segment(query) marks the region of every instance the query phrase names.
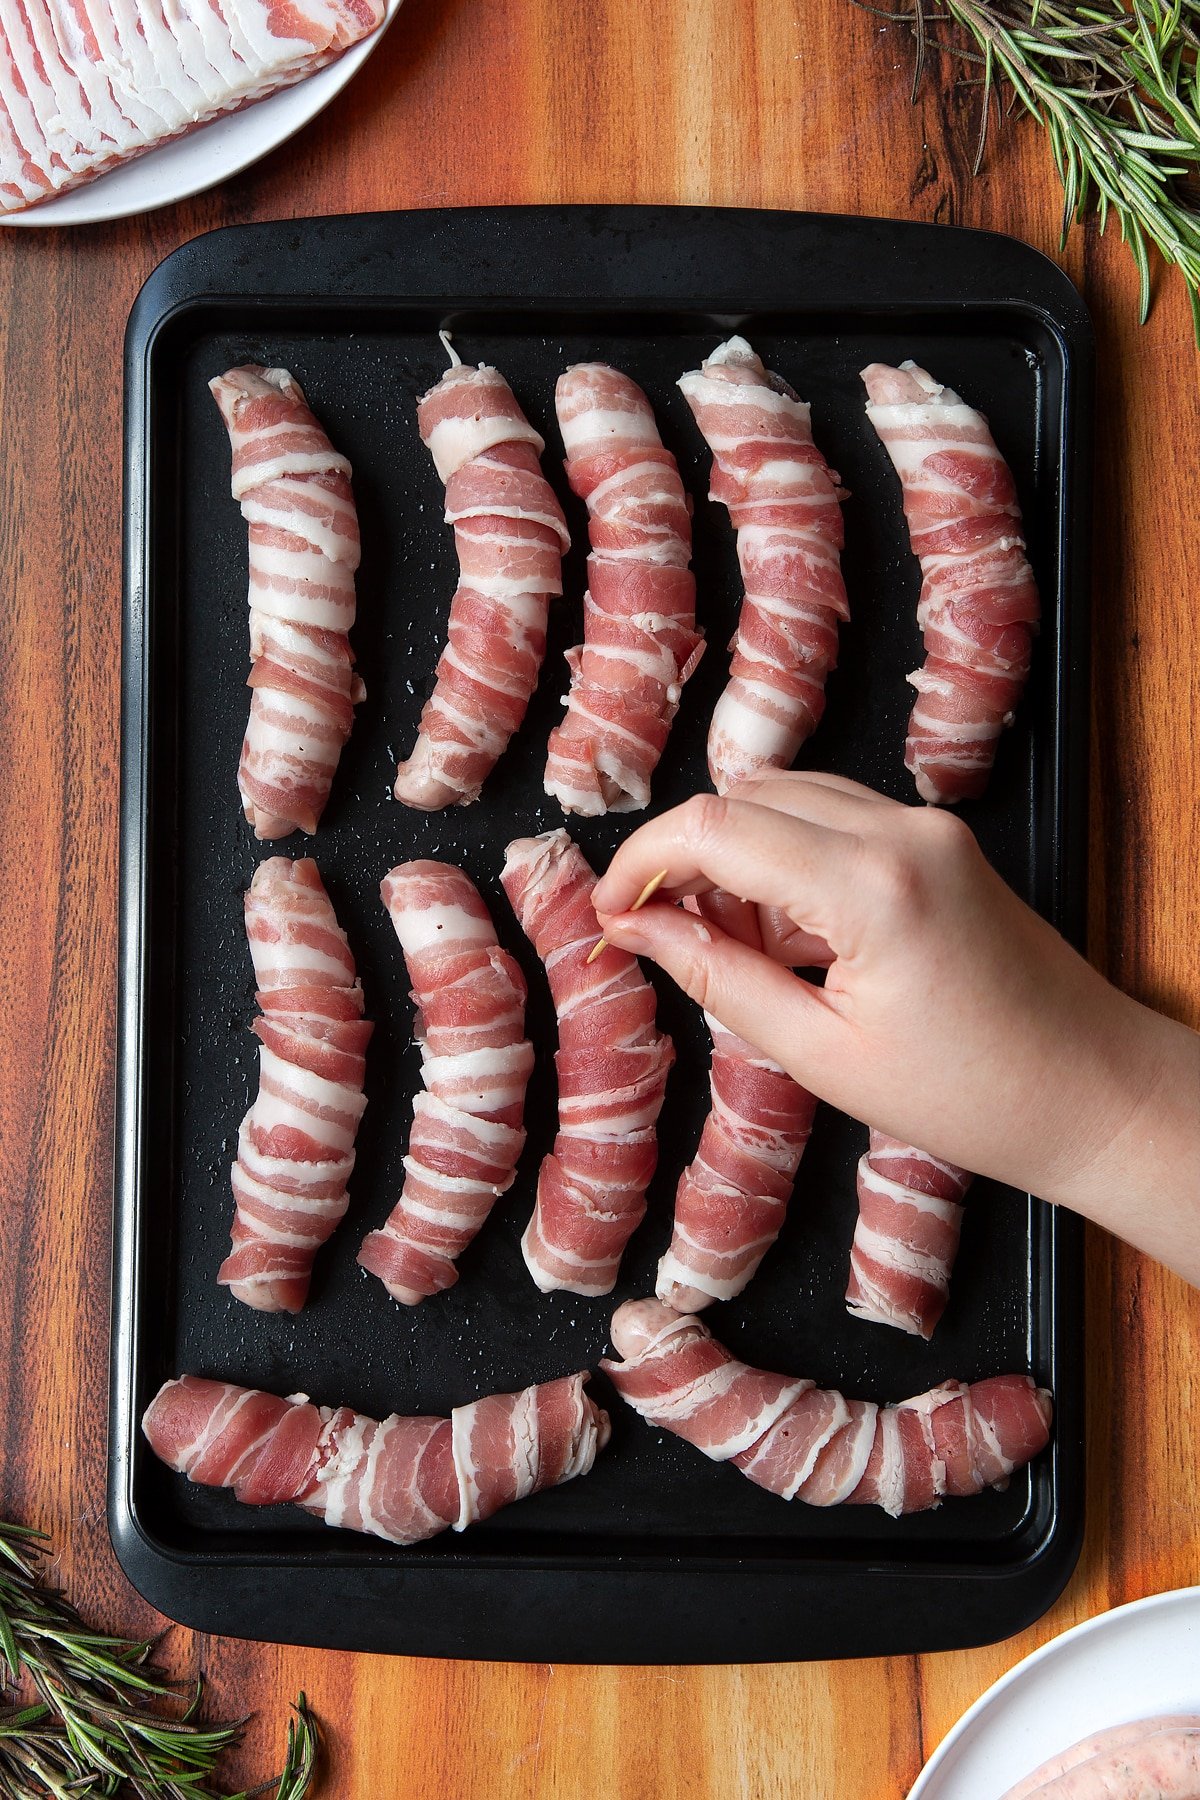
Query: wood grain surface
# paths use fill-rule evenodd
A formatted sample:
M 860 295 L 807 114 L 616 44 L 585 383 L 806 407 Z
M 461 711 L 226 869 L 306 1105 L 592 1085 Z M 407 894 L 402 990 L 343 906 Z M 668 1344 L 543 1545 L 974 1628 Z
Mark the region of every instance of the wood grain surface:
M 319 213 L 479 203 L 602 201 L 714 203 L 869 213 L 997 228 L 1058 255 L 1059 190 L 1039 136 L 1011 123 L 994 142 L 987 174 L 971 180 L 972 105 L 965 95 L 940 105 L 936 72 L 916 108 L 907 101 L 912 50 L 903 32 L 842 1 L 605 0 L 407 0 L 397 24 L 356 82 L 302 135 L 219 192 L 125 223 L 72 231 L 0 231 L 0 881 L 5 917 L 0 936 L 0 1351 L 5 1371 L 0 1508 L 54 1531 L 62 1574 L 89 1615 L 142 1633 L 160 1626 L 116 1569 L 103 1522 L 117 887 L 121 336 L 132 297 L 155 264 L 181 242 L 222 223 Z M 406 1661 L 265 1647 L 171 1631 L 164 1650 L 179 1671 L 205 1673 L 215 1707 L 260 1713 L 230 1779 L 262 1776 L 278 1753 L 285 1699 L 303 1685 L 330 1729 L 326 1794 L 348 1800 L 503 1797 L 898 1797 L 964 1707 L 1032 1647 L 1088 1615 L 1153 1590 L 1200 1581 L 1200 1484 L 1188 1399 L 1200 1383 L 1200 1297 L 1129 1251 L 1093 1237 L 1088 1267 L 1090 1422 L 1087 1545 L 1066 1595 L 1033 1630 L 990 1649 L 920 1658 L 772 1667 L 611 1669 Z M 1099 348 L 1091 873 L 1093 958 L 1130 992 L 1200 1026 L 1200 841 L 1195 518 L 1200 451 L 1195 362 L 1182 290 L 1167 281 L 1146 329 L 1137 328 L 1134 273 L 1118 241 L 1076 232 L 1061 259 L 1094 310 Z

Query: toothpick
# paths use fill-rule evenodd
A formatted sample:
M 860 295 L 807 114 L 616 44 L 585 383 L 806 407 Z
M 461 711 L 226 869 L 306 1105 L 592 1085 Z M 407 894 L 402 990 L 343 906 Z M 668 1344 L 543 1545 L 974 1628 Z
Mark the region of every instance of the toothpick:
M 645 905 L 658 890 L 667 877 L 668 871 L 665 867 L 658 872 L 647 882 L 639 895 L 628 910 L 634 913 Z M 586 959 L 586 964 L 590 965 L 608 945 L 608 940 L 601 936 Z

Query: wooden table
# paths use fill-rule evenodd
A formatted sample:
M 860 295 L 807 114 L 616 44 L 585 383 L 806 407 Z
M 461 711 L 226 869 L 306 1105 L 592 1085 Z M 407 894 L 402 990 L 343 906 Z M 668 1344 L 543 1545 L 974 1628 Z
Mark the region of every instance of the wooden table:
M 221 191 L 123 225 L 0 234 L 0 733 L 0 1194 L 0 1352 L 7 1375 L 0 1485 L 2 1513 L 48 1526 L 60 1546 L 59 1571 L 89 1615 L 143 1633 L 160 1625 L 116 1569 L 103 1519 L 116 937 L 120 545 L 121 335 L 131 299 L 154 264 L 180 243 L 219 224 L 292 215 L 475 203 L 605 201 L 713 203 L 871 213 L 999 228 L 1057 254 L 1060 192 L 1039 136 L 1011 125 L 993 143 L 988 174 L 971 180 L 971 101 L 907 103 L 912 49 L 903 32 L 839 0 L 820 6 L 782 0 L 610 0 L 592 7 L 540 0 L 411 0 L 356 83 L 307 132 Z M 261 1710 L 233 1777 L 258 1778 L 277 1759 L 285 1699 L 303 1685 L 329 1728 L 329 1793 L 340 1800 L 722 1796 L 897 1797 L 967 1704 L 1033 1646 L 1099 1609 L 1200 1578 L 1200 1486 L 1188 1398 L 1200 1380 L 1200 1302 L 1180 1281 L 1096 1235 L 1089 1246 L 1089 1528 L 1080 1567 L 1060 1603 L 1023 1637 L 971 1653 L 788 1667 L 612 1669 L 403 1661 L 251 1645 L 172 1631 L 165 1650 L 176 1669 L 209 1678 L 213 1708 Z M 1132 993 L 1200 1026 L 1200 831 L 1195 672 L 1200 660 L 1195 529 L 1200 430 L 1187 310 L 1179 282 L 1165 282 L 1148 327 L 1137 329 L 1134 273 L 1117 240 L 1075 233 L 1062 260 L 1091 303 L 1099 336 L 1091 940 L 1094 959 Z

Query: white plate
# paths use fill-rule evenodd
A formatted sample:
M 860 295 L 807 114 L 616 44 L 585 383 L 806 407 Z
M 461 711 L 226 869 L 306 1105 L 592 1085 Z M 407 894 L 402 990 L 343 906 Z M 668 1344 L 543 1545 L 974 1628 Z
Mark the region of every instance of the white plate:
M 1120 1723 L 1167 1713 L 1200 1712 L 1200 1587 L 1189 1587 L 1147 1597 L 1086 1621 L 1031 1654 L 993 1685 L 964 1715 L 934 1753 L 910 1793 L 909 1800 L 996 1800 L 1044 1761 L 1092 1733 Z
M 381 41 L 403 0 L 388 0 L 382 26 L 323 69 L 294 85 L 231 115 L 217 119 L 94 180 L 24 212 L 0 215 L 0 224 L 54 227 L 109 221 L 136 215 L 182 200 L 230 178 L 290 138 L 320 112 L 354 76 Z

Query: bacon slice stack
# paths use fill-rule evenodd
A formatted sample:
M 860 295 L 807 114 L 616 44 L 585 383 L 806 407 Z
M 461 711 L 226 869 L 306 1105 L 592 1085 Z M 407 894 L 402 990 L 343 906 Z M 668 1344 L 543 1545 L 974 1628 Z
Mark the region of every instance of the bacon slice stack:
M 706 1013 L 713 1040 L 710 1109 L 693 1162 L 684 1171 L 677 1186 L 672 1242 L 659 1263 L 656 1289 L 659 1299 L 678 1312 L 697 1313 L 712 1301 L 733 1298 L 745 1288 L 782 1228 L 800 1160 L 811 1133 L 816 1098 L 767 1058 Z
M 521 1242 L 525 1259 L 538 1288 L 598 1296 L 612 1290 L 625 1246 L 646 1212 L 645 1193 L 657 1162 L 656 1124 L 674 1054 L 671 1039 L 655 1029 L 655 996 L 634 957 L 612 946 L 589 965 L 599 932 L 590 897 L 597 878 L 567 832 L 559 830 L 509 844 L 501 881 L 523 928 L 545 965 L 559 1021 L 560 1043 L 556 1058 L 559 1095 L 559 1127 L 553 1150 L 541 1165 L 535 1210 Z
M 396 772 L 395 798 L 413 807 L 430 810 L 471 802 L 522 721 L 544 657 L 549 598 L 562 592 L 561 560 L 570 540 L 562 510 L 539 465 L 544 442 L 525 418 L 506 380 L 495 368 L 466 366 L 452 352 L 452 366 L 418 404 L 418 428 L 446 488 L 446 521 L 453 525 L 461 578 L 451 604 L 447 644 L 438 662 L 436 684 L 422 711 L 416 746 Z
M 926 802 L 951 804 L 984 792 L 1002 729 L 1011 722 L 1029 673 L 1033 635 L 1039 619 L 1038 591 L 1026 555 L 1016 488 L 983 416 L 910 360 L 897 369 L 874 363 L 861 373 L 870 399 L 866 410 L 900 477 L 912 548 L 920 561 L 923 578 L 918 611 L 926 652 L 924 666 L 908 678 L 919 694 L 909 721 L 904 760 Z
M 50 198 L 209 120 L 303 79 L 378 27 L 385 13 L 378 0 L 294 0 L 287 7 L 260 0 L 187 0 L 164 6 L 154 0 L 0 0 L 0 211 L 16 212 Z
M 859 1211 L 852 1247 L 846 1300 L 849 1311 L 862 1319 L 887 1324 L 929 1340 L 944 1311 L 961 1229 L 964 1198 L 973 1174 L 914 1147 L 871 1130 L 868 1151 L 859 1161 L 857 1179 Z
M 652 1424 L 680 1436 L 715 1461 L 729 1460 L 753 1481 L 786 1499 L 798 1498 L 815 1505 L 876 1503 L 893 1517 L 936 1506 L 945 1495 L 964 1496 L 1002 1484 L 1046 1446 L 1051 1421 L 1051 1396 L 1023 1375 L 1007 1375 L 972 1384 L 952 1382 L 890 1407 L 855 1401 L 806 1380 L 755 1369 L 737 1360 L 695 1316 L 680 1316 L 656 1300 L 626 1302 L 614 1315 L 610 1335 L 622 1362 L 604 1359 L 600 1365 L 624 1399 Z
M 245 814 L 260 840 L 278 839 L 297 829 L 315 833 L 357 705 L 366 692 L 355 673 L 347 634 L 355 619 L 354 575 L 361 552 L 348 460 L 336 452 L 307 405 L 301 388 L 289 371 L 248 366 L 231 370 L 209 384 L 230 436 L 233 457 L 232 490 L 249 525 L 251 709 L 237 777 Z
M 314 862 L 274 857 L 258 866 L 245 900 L 246 929 L 255 970 L 261 1014 L 252 1027 L 261 1044 L 259 1093 L 242 1123 L 232 1185 L 236 1206 L 231 1249 L 217 1277 L 238 1299 L 261 1311 L 298 1313 L 307 1297 L 315 1253 L 331 1234 L 346 1211 L 356 1132 L 366 1104 L 363 1094 L 365 1051 L 374 1026 L 363 1018 L 364 999 L 351 954 Z
M 787 768 L 825 711 L 825 679 L 836 664 L 838 621 L 850 618 L 840 566 L 843 532 L 837 481 L 811 437 L 810 409 L 778 375 L 768 370 L 746 340 L 735 336 L 717 348 L 699 370 L 684 375 L 678 383 L 715 458 L 709 498 L 727 506 L 734 527 L 745 593 L 734 640 L 729 682 L 715 708 L 708 738 L 708 770 L 719 793 L 765 767 Z
M 203 1485 L 232 1488 L 238 1500 L 252 1505 L 295 1503 L 330 1525 L 368 1533 L 401 1545 L 417 1543 L 451 1527 L 459 1531 L 519 1499 L 587 1473 L 609 1437 L 609 1417 L 585 1395 L 586 1372 L 503 1395 L 493 1395 L 454 1409 L 449 1418 L 391 1416 L 380 1422 L 343 1407 L 316 1406 L 300 1395 L 287 1398 L 189 1375 L 167 1382 L 146 1410 L 142 1427 L 154 1452 L 174 1470 Z
M 650 404 L 635 382 L 604 364 L 578 364 L 558 378 L 556 404 L 572 490 L 587 502 L 589 517 L 588 591 L 584 598 L 584 643 L 566 652 L 571 678 L 566 715 L 549 739 L 544 789 L 569 812 L 589 815 L 636 810 L 648 805 L 652 775 L 665 746 L 683 686 L 698 663 L 704 644 L 695 627 L 695 580 L 688 568 L 691 552 L 690 510 L 674 458 L 661 442 Z
M 499 946 L 488 909 L 464 871 L 432 860 L 397 865 L 380 888 L 405 956 L 417 1008 L 424 1091 L 416 1095 L 403 1194 L 383 1227 L 366 1236 L 357 1261 L 381 1279 L 393 1298 L 409 1305 L 455 1284 L 455 1259 L 478 1232 L 498 1197 L 511 1185 L 525 1138 L 522 1122 L 526 1086 L 533 1066 L 533 1047 L 524 1036 L 525 981 L 513 959 Z

